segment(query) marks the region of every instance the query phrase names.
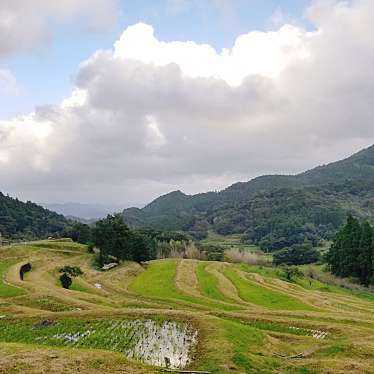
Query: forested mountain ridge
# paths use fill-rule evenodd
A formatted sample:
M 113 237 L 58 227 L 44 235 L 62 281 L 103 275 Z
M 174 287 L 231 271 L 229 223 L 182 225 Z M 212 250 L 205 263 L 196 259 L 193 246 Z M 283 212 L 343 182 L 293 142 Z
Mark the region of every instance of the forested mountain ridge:
M 195 195 L 187 195 L 178 190 L 158 198 L 142 209 L 133 208 L 124 210 L 123 214 L 126 221 L 130 225 L 163 229 L 181 230 L 195 232 L 203 232 L 211 229 L 222 234 L 241 233 L 244 239 L 271 249 L 276 249 L 306 240 L 311 240 L 314 244 L 322 239 L 330 239 L 349 213 L 370 220 L 374 215 L 374 145 L 346 159 L 312 169 L 297 175 L 268 175 L 256 178 L 248 182 L 237 183 L 220 192 L 211 192 Z
M 3 237 L 15 239 L 19 238 L 26 239 L 33 239 L 44 238 L 57 232 L 61 232 L 68 223 L 68 220 L 63 216 L 42 207 L 29 201 L 27 202 L 23 202 L 17 199 L 5 195 L 0 192 L 0 233 Z

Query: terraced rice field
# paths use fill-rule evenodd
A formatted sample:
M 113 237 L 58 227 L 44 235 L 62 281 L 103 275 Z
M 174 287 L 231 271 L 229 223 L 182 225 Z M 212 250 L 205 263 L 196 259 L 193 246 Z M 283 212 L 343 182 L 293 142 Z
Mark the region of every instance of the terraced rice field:
M 276 269 L 251 266 L 189 260 L 157 260 L 143 266 L 133 263 L 126 263 L 106 272 L 97 271 L 93 265 L 93 254 L 88 254 L 87 247 L 64 241 L 47 242 L 0 248 L 0 373 L 40 373 L 40 367 L 46 372 L 63 373 L 95 373 L 112 372 L 135 373 L 155 373 L 164 367 L 222 373 L 374 373 L 374 299 L 370 293 L 349 291 L 311 280 L 302 279 L 288 283 Z M 65 265 L 80 266 L 85 274 L 75 280 L 71 290 L 62 289 L 58 282 L 58 268 Z M 27 261 L 33 265 L 23 282 L 19 278 L 19 267 Z

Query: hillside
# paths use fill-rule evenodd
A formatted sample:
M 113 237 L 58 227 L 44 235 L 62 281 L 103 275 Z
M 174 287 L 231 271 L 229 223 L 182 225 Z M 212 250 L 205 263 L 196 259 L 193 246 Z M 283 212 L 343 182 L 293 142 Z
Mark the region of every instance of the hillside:
M 124 210 L 124 219 L 131 225 L 163 229 L 182 230 L 194 232 L 213 230 L 222 234 L 240 233 L 253 243 L 280 241 L 283 237 L 298 236 L 296 243 L 308 239 L 315 241 L 330 238 L 342 223 L 349 212 L 362 218 L 372 219 L 374 208 L 372 201 L 374 194 L 374 145 L 346 159 L 316 168 L 294 176 L 278 175 L 271 175 L 259 177 L 247 182 L 237 183 L 218 193 L 212 192 L 190 196 L 177 191 L 160 197 L 142 209 L 135 208 Z M 292 240 L 286 244 L 294 244 Z
M 174 259 L 152 261 L 143 267 L 135 263 L 127 262 L 107 272 L 100 272 L 93 267 L 93 257 L 84 246 L 64 240 L 31 242 L 26 245 L 0 248 L 0 373 L 40 373 L 40 369 L 56 373 L 93 373 L 114 372 L 142 374 L 160 372 L 155 366 L 168 366 L 220 374 L 241 373 L 370 373 L 373 367 L 374 295 L 366 291 L 344 289 L 307 276 L 288 281 L 280 269 L 227 263 Z M 66 265 L 79 266 L 84 274 L 74 279 L 70 290 L 60 287 L 58 269 Z M 27 262 L 32 266 L 20 281 L 19 268 Z M 321 271 L 316 266 L 313 275 Z
M 65 217 L 42 207 L 29 201 L 28 202 L 24 202 L 5 195 L 0 192 L 0 233 L 4 238 L 18 239 L 16 238 L 28 239 L 45 238 L 57 232 L 61 232 L 68 222 Z

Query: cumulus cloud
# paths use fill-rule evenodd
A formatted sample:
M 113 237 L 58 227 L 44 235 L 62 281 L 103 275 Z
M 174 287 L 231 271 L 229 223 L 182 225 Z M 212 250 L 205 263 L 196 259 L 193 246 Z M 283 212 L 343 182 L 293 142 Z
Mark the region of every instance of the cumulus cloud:
M 124 32 L 114 48 L 114 57 L 126 60 L 136 60 L 148 65 L 165 66 L 171 63 L 177 64 L 185 76 L 193 78 L 201 77 L 221 79 L 232 85 L 240 86 L 246 77 L 257 74 L 262 76 L 274 78 L 293 60 L 308 58 L 307 39 L 313 35 L 290 25 L 285 25 L 276 32 L 252 32 L 239 36 L 231 50 L 223 49 L 219 54 L 209 45 L 203 45 L 192 42 L 163 42 L 155 39 L 153 27 L 140 23 L 130 27 Z
M 64 22 L 74 18 L 82 18 L 84 24 L 96 29 L 111 26 L 115 19 L 116 0 L 50 0 L 1 0 L 0 5 L 0 57 L 4 56 L 16 51 L 33 48 L 40 45 L 50 38 L 48 24 L 52 19 L 56 22 Z
M 374 76 L 372 65 L 374 58 L 374 25 L 371 20 L 374 4 L 371 0 L 359 0 L 350 2 L 316 2 L 307 10 L 307 17 L 317 28 L 310 33 L 297 26 L 285 25 L 272 32 L 252 32 L 239 36 L 230 50 L 217 51 L 210 46 L 189 42 L 164 42 L 156 39 L 151 25 L 139 24 L 127 28 L 111 50 L 98 51 L 80 65 L 73 94 L 59 105 L 39 108 L 34 113 L 8 121 L 0 122 L 0 177 L 7 191 L 22 192 L 39 201 L 73 200 L 129 203 L 144 201 L 175 188 L 181 188 L 189 192 L 220 188 L 239 179 L 246 179 L 267 172 L 294 172 L 345 156 L 374 141 L 373 113 L 374 99 Z

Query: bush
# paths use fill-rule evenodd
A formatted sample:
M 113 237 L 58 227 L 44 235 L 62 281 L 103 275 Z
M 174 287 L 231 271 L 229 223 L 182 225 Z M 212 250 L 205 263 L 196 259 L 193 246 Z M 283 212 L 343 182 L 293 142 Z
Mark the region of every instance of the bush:
M 78 276 L 83 275 L 83 271 L 79 268 L 81 267 L 73 266 L 63 266 L 59 271 L 60 273 L 64 273 L 68 274 L 73 277 L 77 277 Z
M 224 259 L 224 248 L 220 246 L 216 245 L 201 245 L 200 243 L 200 248 L 201 256 L 209 261 L 223 261 Z
M 59 277 L 60 281 L 63 288 L 68 289 L 69 289 L 72 284 L 72 279 L 65 273 L 64 273 Z
M 20 279 L 23 280 L 24 280 L 24 274 L 32 270 L 30 269 L 32 268 L 30 263 L 26 263 L 28 264 L 25 264 L 21 266 L 19 274 L 20 274 Z
M 224 259 L 224 254 L 221 252 L 207 252 L 205 256 L 208 261 L 223 261 Z
M 303 277 L 304 274 L 300 271 L 298 267 L 294 266 L 287 266 L 283 268 L 283 269 L 285 276 L 285 277 L 288 281 L 292 281 L 296 278 L 300 278 Z

